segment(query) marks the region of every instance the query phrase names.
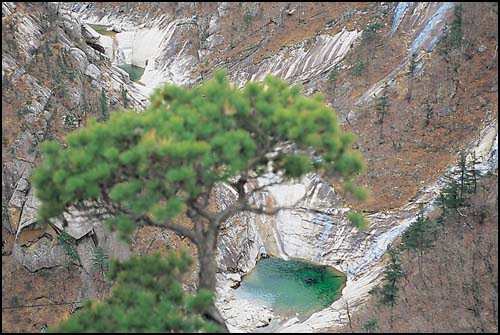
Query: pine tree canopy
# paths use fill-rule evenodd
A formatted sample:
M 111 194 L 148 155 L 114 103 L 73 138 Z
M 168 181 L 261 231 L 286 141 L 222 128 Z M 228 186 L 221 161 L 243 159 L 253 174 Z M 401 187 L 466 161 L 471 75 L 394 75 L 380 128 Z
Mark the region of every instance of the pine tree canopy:
M 179 280 L 193 262 L 185 252 L 178 255 L 172 253 L 166 259 L 158 254 L 142 256 L 133 256 L 125 262 L 112 261 L 109 273 L 109 278 L 116 282 L 110 297 L 98 302 L 88 300 L 82 309 L 77 311 L 71 318 L 63 322 L 56 329 L 49 329 L 50 332 L 77 333 L 84 332 L 95 333 L 124 332 L 128 333 L 163 332 L 216 332 L 220 330 L 216 324 L 201 316 L 213 301 L 213 293 L 203 290 L 194 295 L 186 295 Z
M 113 204 L 108 210 L 119 209 L 106 222 L 126 235 L 133 231 L 137 218 L 146 217 L 156 224 L 162 224 L 191 208 L 198 208 L 200 199 L 208 197 L 216 182 L 232 182 L 237 176 L 262 175 L 271 160 L 275 172 L 282 173 L 285 178 L 297 178 L 314 171 L 324 175 L 341 177 L 345 184 L 364 169 L 361 154 L 351 151 L 354 135 L 340 130 L 335 112 L 325 105 L 321 95 L 306 97 L 300 93 L 300 86 L 289 86 L 286 81 L 270 76 L 261 83 L 250 82 L 241 90 L 229 84 L 224 71 L 217 71 L 214 79 L 192 88 L 184 88 L 168 85 L 156 90 L 151 99 L 151 105 L 144 112 L 128 111 L 112 113 L 106 122 L 89 121 L 86 127 L 78 129 L 66 137 L 64 146 L 52 140 L 41 145 L 44 161 L 33 175 L 33 183 L 41 203 L 39 217 L 40 223 L 59 216 L 71 205 L 81 203 L 85 200 L 105 200 Z M 274 155 L 269 154 L 278 147 L 291 142 L 295 150 L 281 151 Z M 355 194 L 361 192 L 350 185 L 349 190 Z

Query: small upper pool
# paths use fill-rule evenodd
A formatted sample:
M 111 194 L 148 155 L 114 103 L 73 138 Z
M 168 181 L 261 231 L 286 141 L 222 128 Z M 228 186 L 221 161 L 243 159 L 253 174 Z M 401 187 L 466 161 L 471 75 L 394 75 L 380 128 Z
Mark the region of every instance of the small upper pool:
M 145 69 L 145 68 L 140 67 L 130 64 L 125 64 L 123 65 L 116 65 L 120 68 L 127 72 L 131 81 L 138 82 L 144 73 Z
M 252 271 L 243 278 L 240 286 L 236 291 L 237 297 L 251 301 L 274 308 L 276 313 L 285 316 L 291 316 L 298 313 L 299 319 L 303 319 L 320 310 L 330 305 L 341 296 L 341 292 L 345 284 L 346 278 L 344 274 L 330 267 L 318 265 L 301 260 L 285 260 L 273 257 L 260 260 Z

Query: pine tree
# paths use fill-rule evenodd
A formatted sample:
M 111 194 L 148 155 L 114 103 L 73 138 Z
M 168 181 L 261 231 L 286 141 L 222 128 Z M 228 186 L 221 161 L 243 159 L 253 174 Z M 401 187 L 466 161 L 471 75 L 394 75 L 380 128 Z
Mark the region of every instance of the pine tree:
M 128 106 L 129 101 L 128 100 L 127 93 L 126 89 L 125 89 L 123 84 L 122 83 L 120 87 L 121 89 L 121 93 L 123 101 L 124 107 L 127 108 Z
M 399 288 L 398 283 L 400 279 L 404 277 L 404 274 L 399 256 L 399 250 L 396 247 L 387 251 L 390 257 L 390 264 L 386 267 L 382 281 L 382 287 L 373 289 L 369 293 L 374 294 L 381 296 L 379 302 L 384 305 L 391 307 L 390 327 L 392 330 L 393 316 L 393 308 L 397 301 Z
M 383 88 L 382 92 L 377 101 L 376 105 L 376 109 L 378 118 L 374 123 L 380 125 L 380 137 L 382 140 L 383 136 L 383 128 L 384 120 L 390 106 L 389 95 L 388 97 L 389 91 L 389 86 L 387 82 L 386 82 Z
M 101 247 L 97 247 L 94 249 L 94 253 L 92 259 L 95 269 L 101 273 L 103 277 L 105 276 L 108 271 L 109 267 L 109 257 L 106 251 Z
M 407 249 L 409 254 L 410 250 L 418 251 L 418 260 L 419 268 L 421 271 L 422 265 L 422 258 L 424 251 L 432 247 L 434 240 L 436 231 L 433 222 L 429 218 L 424 216 L 423 210 L 423 206 L 421 205 L 419 213 L 415 222 L 411 224 L 409 228 L 405 232 L 402 238 L 402 242 L 401 246 L 403 249 Z
M 464 198 L 460 190 L 460 183 L 452 176 L 445 176 L 446 186 L 442 190 L 440 196 L 438 200 L 438 204 L 441 205 L 445 212 L 449 209 L 457 210 L 459 208 L 464 207 L 466 203 Z
M 87 126 L 67 135 L 65 149 L 57 142 L 50 141 L 40 146 L 45 158 L 33 175 L 33 184 L 42 203 L 38 213 L 41 224 L 60 215 L 70 206 L 90 200 L 108 210 L 107 226 L 117 230 L 126 238 L 140 225 L 165 227 L 192 241 L 197 247 L 200 267 L 199 276 L 199 289 L 215 290 L 217 240 L 220 227 L 236 213 L 245 211 L 273 215 L 283 208 L 257 208 L 251 200 L 259 188 L 253 189 L 247 186 L 249 180 L 263 175 L 270 164 L 286 180 L 294 179 L 315 171 L 326 177 L 339 176 L 347 185 L 364 167 L 360 153 L 350 151 L 354 138 L 351 133 L 342 132 L 338 125 L 335 113 L 323 103 L 323 96 L 304 97 L 299 86 L 290 87 L 285 81 L 269 76 L 261 83 L 249 82 L 242 91 L 232 86 L 220 70 L 213 79 L 193 88 L 181 88 L 169 85 L 157 90 L 151 98 L 151 106 L 142 113 L 128 111 L 112 114 L 107 122 L 89 121 Z M 234 188 L 238 196 L 234 203 L 221 211 L 210 210 L 209 198 L 216 183 L 224 183 Z M 296 151 L 281 151 L 277 156 L 268 154 L 287 141 L 295 143 Z M 182 225 L 174 220 L 184 213 L 190 219 L 191 225 Z M 211 316 L 223 326 L 224 322 L 215 307 L 211 309 Z
M 100 98 L 101 112 L 101 116 L 100 120 L 103 121 L 107 121 L 109 118 L 109 110 L 107 98 L 105 93 L 104 89 L 102 89 Z
M 425 127 L 429 126 L 430 122 L 431 119 L 434 113 L 434 108 L 430 101 L 428 97 L 427 96 L 424 100 L 423 108 L 425 112 L 425 114 L 424 127 Z
M 452 23 L 450 28 L 450 32 L 448 37 L 449 39 L 450 47 L 453 49 L 457 49 L 461 47 L 462 45 L 463 34 L 462 27 L 462 15 L 463 9 L 462 5 L 456 5 L 454 9 L 454 19 Z
M 378 328 L 378 323 L 376 319 L 370 319 L 363 323 L 363 328 L 366 332 L 371 333 L 373 333 L 377 331 L 379 327 Z
M 410 250 L 417 250 L 422 254 L 424 250 L 428 249 L 432 246 L 431 231 L 433 227 L 432 222 L 428 217 L 424 217 L 422 207 L 417 217 L 417 220 L 413 223 L 409 227 L 404 234 L 402 239 L 403 247 Z
M 335 94 L 337 83 L 339 71 L 339 66 L 336 64 L 329 73 L 328 82 L 332 84 L 332 94 Z
M 461 208 L 469 206 L 467 200 L 469 195 L 472 193 L 476 193 L 477 189 L 477 183 L 478 173 L 475 167 L 477 160 L 474 154 L 469 162 L 467 160 L 465 154 L 461 154 L 457 169 L 451 173 L 444 176 L 446 185 L 442 190 L 440 196 L 437 201 L 437 204 L 442 207 L 445 217 L 448 209 L 454 210 L 456 212 Z
M 413 82 L 415 72 L 416 68 L 416 61 L 417 55 L 416 53 L 412 53 L 411 58 L 410 56 L 408 71 L 406 74 L 409 79 L 408 92 L 408 102 L 410 102 L 411 101 L 411 97 Z
M 474 152 L 470 161 L 467 160 L 465 153 L 460 154 L 459 167 L 459 172 L 460 194 L 465 198 L 467 194 L 476 193 L 477 189 L 477 172 L 474 165 L 478 163 Z
M 166 332 L 171 333 L 216 332 L 221 329 L 214 323 L 208 320 L 204 315 L 213 301 L 213 295 L 210 291 L 202 290 L 195 295 L 186 295 L 180 281 L 182 276 L 193 262 L 185 252 L 179 255 L 171 254 L 165 259 L 158 254 L 142 256 L 133 256 L 125 262 L 113 261 L 110 266 L 109 277 L 115 284 L 109 297 L 100 302 L 92 301 L 86 301 L 84 307 L 76 312 L 71 318 L 63 322 L 57 327 L 48 332 L 77 333 L 85 332 L 92 333 L 127 333 Z
M 58 236 L 57 238 L 59 243 L 63 248 L 67 257 L 68 257 L 68 265 L 72 263 L 76 263 L 81 264 L 81 261 L 78 253 L 76 250 L 76 242 L 74 238 L 64 231 L 61 231 Z

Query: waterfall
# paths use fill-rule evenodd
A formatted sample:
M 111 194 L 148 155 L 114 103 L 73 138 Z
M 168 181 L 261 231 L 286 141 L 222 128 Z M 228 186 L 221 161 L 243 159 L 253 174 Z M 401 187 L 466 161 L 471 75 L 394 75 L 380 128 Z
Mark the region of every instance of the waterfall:
M 276 228 L 276 227 L 273 226 L 272 228 L 274 235 L 275 241 L 278 249 L 279 255 L 279 257 L 285 260 L 288 260 L 289 258 L 286 254 L 283 249 L 282 241 L 280 237 L 279 233 Z

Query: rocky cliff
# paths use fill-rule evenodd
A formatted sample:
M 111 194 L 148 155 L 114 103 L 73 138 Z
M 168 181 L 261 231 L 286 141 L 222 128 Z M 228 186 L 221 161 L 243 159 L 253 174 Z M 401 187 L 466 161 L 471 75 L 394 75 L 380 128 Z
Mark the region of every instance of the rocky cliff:
M 476 150 L 484 171 L 497 168 L 498 70 L 497 66 L 498 22 L 493 4 L 463 4 L 460 27 L 462 45 L 453 50 L 447 42 L 457 19 L 456 3 L 213 3 L 98 3 L 2 4 L 3 32 L 2 48 L 3 112 L 3 160 L 3 230 L 11 235 L 6 241 L 4 256 L 11 255 L 31 272 L 62 266 L 66 260 L 64 250 L 56 242 L 57 232 L 37 228 L 35 220 L 36 198 L 29 186 L 31 170 L 38 160 L 36 146 L 44 139 L 50 137 L 61 139 L 68 131 L 84 125 L 87 115 L 102 116 L 101 96 L 103 91 L 112 110 L 124 107 L 142 109 L 147 103 L 146 95 L 163 83 L 191 86 L 210 76 L 216 68 L 227 68 L 232 82 L 241 87 L 248 81 L 261 80 L 270 72 L 302 86 L 305 94 L 321 91 L 335 109 L 343 126 L 357 135 L 356 147 L 367 159 L 367 174 L 358 180 L 372 192 L 367 204 L 356 204 L 341 192 L 335 182 L 311 174 L 296 184 L 272 185 L 253 200 L 266 207 L 291 205 L 306 195 L 295 209 L 282 211 L 275 217 L 240 214 L 228 220 L 219 240 L 219 306 L 233 330 L 249 330 L 266 325 L 274 317 L 271 310 L 234 299 L 232 289 L 264 253 L 281 257 L 297 257 L 336 267 L 347 274 L 348 280 L 342 299 L 301 323 L 292 319 L 276 329 L 284 331 L 316 331 L 346 322 L 345 301 L 354 309 L 362 303 L 368 291 L 376 284 L 383 265 L 380 260 L 388 246 L 415 218 L 417 203 L 434 199 L 442 185 L 440 177 L 453 166 L 461 150 Z M 92 251 L 96 245 L 103 245 L 112 255 L 125 257 L 130 251 L 100 227 L 99 222 L 87 222 L 85 212 L 75 210 L 67 219 L 69 226 L 65 230 L 77 240 L 77 250 L 82 260 L 80 277 L 84 288 L 78 296 L 96 295 L 99 287 L 90 279 Z M 347 223 L 345 215 L 353 209 L 363 209 L 372 223 L 369 230 L 362 233 Z M 234 199 L 236 193 L 229 187 L 221 184 L 214 197 L 215 204 L 220 210 Z M 126 73 L 115 66 L 129 64 L 145 68 L 139 84 L 130 82 Z M 378 98 L 385 94 L 389 97 L 390 106 L 384 122 L 377 111 Z M 92 28 L 93 24 L 109 26 L 114 32 L 112 37 L 101 35 Z M 185 244 L 171 233 L 164 237 L 173 247 Z M 271 174 L 261 184 L 279 178 Z M 157 235 L 157 231 L 146 250 L 150 250 Z M 139 241 L 135 251 L 143 249 Z

